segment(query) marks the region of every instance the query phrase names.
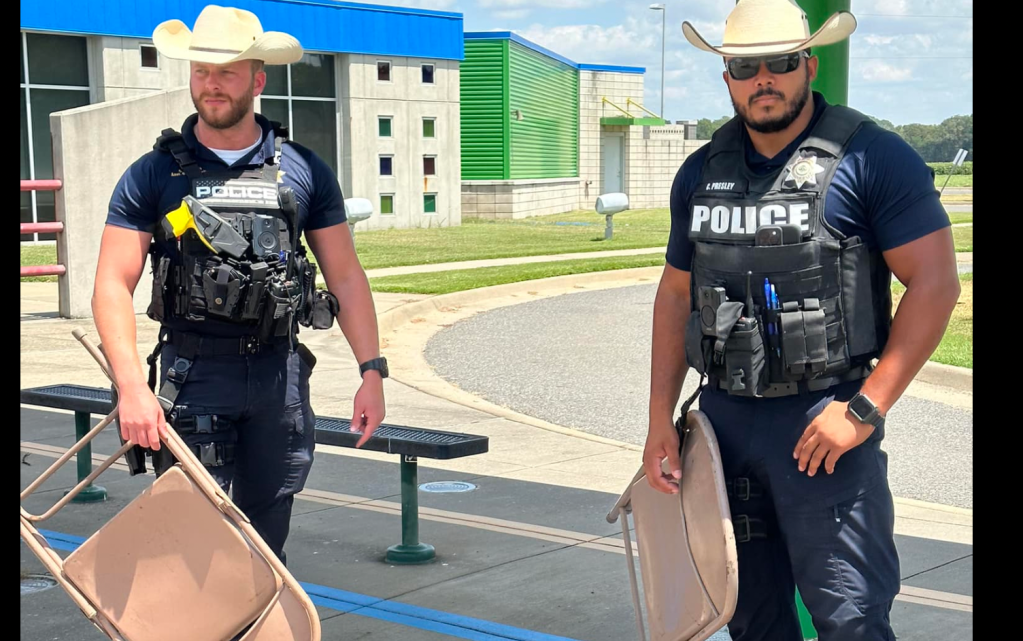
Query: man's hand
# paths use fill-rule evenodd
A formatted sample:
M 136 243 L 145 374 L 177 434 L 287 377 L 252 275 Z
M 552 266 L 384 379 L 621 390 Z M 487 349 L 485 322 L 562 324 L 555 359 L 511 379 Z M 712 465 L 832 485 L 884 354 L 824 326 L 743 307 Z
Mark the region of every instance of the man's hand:
M 679 450 L 680 444 L 678 434 L 670 420 L 666 422 L 651 422 L 643 454 L 643 466 L 649 484 L 655 489 L 667 494 L 677 494 L 679 490 L 678 484 L 681 477 L 681 468 L 679 458 Z M 667 475 L 662 472 L 662 462 L 665 457 L 668 459 L 671 475 Z
M 808 475 L 814 477 L 823 459 L 828 474 L 832 474 L 839 458 L 845 453 L 866 441 L 875 429 L 872 425 L 860 423 L 848 410 L 848 403 L 832 402 L 826 406 L 822 413 L 807 427 L 793 451 L 793 458 L 798 459 L 798 468 L 801 473 L 809 466 Z
M 118 390 L 118 419 L 122 438 L 146 448 L 158 451 L 161 447 L 160 436 L 166 437 L 168 427 L 163 409 L 149 387 L 144 384 Z
M 373 433 L 383 420 L 385 415 L 385 408 L 382 379 L 378 371 L 368 370 L 364 376 L 363 382 L 355 396 L 351 431 L 364 433 L 362 437 L 356 444 L 356 448 L 361 448 L 371 437 Z

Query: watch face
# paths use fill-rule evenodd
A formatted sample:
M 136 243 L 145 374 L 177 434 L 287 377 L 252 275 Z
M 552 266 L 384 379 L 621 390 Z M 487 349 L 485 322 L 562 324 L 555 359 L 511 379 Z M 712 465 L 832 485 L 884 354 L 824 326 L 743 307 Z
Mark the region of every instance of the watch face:
M 849 407 L 853 414 L 862 420 L 869 416 L 874 409 L 871 403 L 865 398 L 861 396 L 858 396 L 850 402 Z

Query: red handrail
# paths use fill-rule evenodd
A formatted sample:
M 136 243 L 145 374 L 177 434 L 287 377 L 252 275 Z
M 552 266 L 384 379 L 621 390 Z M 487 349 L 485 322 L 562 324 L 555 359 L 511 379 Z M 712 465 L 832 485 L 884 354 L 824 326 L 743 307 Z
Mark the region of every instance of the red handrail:
M 62 188 L 62 180 L 50 179 L 52 180 L 21 180 L 21 191 L 55 191 Z
M 54 265 L 30 266 L 21 266 L 20 271 L 20 277 L 35 276 L 62 276 L 66 274 L 66 266 L 59 264 Z M 61 233 L 65 230 L 62 222 L 45 222 L 43 223 L 20 223 L 20 234 L 47 233 Z M 21 191 L 55 191 L 62 189 L 62 181 L 54 179 L 48 180 L 20 180 Z

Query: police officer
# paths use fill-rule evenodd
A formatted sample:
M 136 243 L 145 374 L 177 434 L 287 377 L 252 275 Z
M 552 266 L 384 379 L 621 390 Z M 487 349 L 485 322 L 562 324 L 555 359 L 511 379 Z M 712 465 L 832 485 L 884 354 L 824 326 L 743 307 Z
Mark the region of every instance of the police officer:
M 354 398 L 353 425 L 364 434 L 357 445 L 365 444 L 384 417 L 383 378 L 387 376 L 386 362 L 380 356 L 375 311 L 367 279 L 354 250 L 338 180 L 325 162 L 304 146 L 285 140 L 285 129 L 254 112 L 253 101 L 266 87 L 264 64 L 298 63 L 304 52 L 292 35 L 264 31 L 257 17 L 249 11 L 210 5 L 202 10 L 192 32 L 178 19 L 160 23 L 153 35 L 154 45 L 166 57 L 190 60 L 190 92 L 197 113 L 186 119 L 180 132 L 166 129 L 149 151 L 124 171 L 112 195 L 100 250 L 93 301 L 95 322 L 118 387 L 121 436 L 150 451 L 158 475 L 173 462 L 158 438 L 171 424 L 251 522 L 272 550 L 283 560 L 294 496 L 303 488 L 313 460 L 315 415 L 310 405 L 309 378 L 316 359 L 297 339 L 298 325 L 328 328 L 336 318 L 360 365 L 363 382 Z M 131 297 L 147 260 L 150 253 L 154 282 L 148 315 L 161 323 L 160 339 L 150 360 L 149 380 L 143 373 L 136 350 L 136 326 Z M 330 293 L 316 292 L 316 274 L 300 241 L 303 231 Z M 156 356 L 160 357 L 160 387 L 156 387 Z
M 716 132 L 709 143 L 687 158 L 675 177 L 670 198 L 671 228 L 664 269 L 654 305 L 650 414 L 643 464 L 651 485 L 663 492 L 677 493 L 679 437 L 671 420 L 689 367 L 701 376 L 700 408 L 713 424 L 721 452 L 738 549 L 739 597 L 728 631 L 735 641 L 802 639 L 793 598 L 797 587 L 822 641 L 895 639 L 888 617 L 900 584 L 899 561 L 894 542 L 894 507 L 887 480 L 887 457 L 881 449 L 886 415 L 940 342 L 960 293 L 949 221 L 927 165 L 905 142 L 852 109 L 830 105 L 810 87 L 820 65 L 810 48 L 843 41 L 856 27 L 852 14 L 837 12 L 812 36 L 804 12 L 791 0 L 739 0 L 726 21 L 722 47 L 710 46 L 687 21 L 682 28 L 691 45 L 723 57 L 723 77 L 737 115 Z M 891 273 L 908 287 L 893 321 L 891 317 Z M 662 475 L 659 463 L 667 457 L 671 473 Z

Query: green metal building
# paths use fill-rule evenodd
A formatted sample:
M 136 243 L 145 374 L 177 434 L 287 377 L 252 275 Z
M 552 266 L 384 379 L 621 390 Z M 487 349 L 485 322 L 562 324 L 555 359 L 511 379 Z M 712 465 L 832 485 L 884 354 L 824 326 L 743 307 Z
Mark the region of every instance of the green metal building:
M 664 121 L 642 107 L 644 68 L 577 63 L 510 32 L 473 32 L 464 34 L 464 57 L 460 70 L 460 99 L 462 210 L 466 216 L 514 218 L 566 211 L 591 205 L 594 194 L 610 191 L 632 192 L 645 201 L 660 191 L 645 178 L 654 147 L 664 147 L 664 141 L 642 143 L 645 128 L 664 126 Z M 648 114 L 631 114 L 630 107 L 637 107 Z
M 539 51 L 537 46 L 512 34 L 492 33 L 466 33 L 465 38 L 465 59 L 461 67 L 461 128 L 462 178 L 468 180 L 495 180 L 572 177 L 578 175 L 578 143 L 579 121 L 578 66 L 551 52 Z

